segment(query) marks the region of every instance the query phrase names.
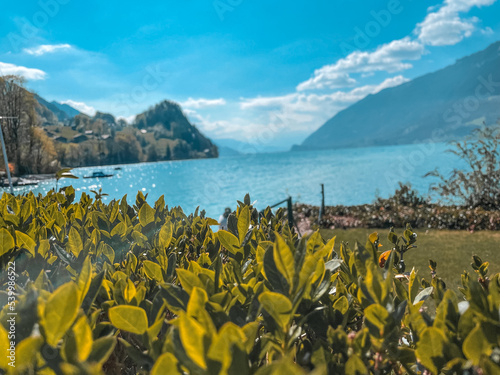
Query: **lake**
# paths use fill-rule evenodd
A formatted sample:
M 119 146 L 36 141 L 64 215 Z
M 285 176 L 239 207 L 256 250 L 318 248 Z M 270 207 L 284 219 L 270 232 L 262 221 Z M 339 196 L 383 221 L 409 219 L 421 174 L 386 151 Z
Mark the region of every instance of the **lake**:
M 206 210 L 209 216 L 218 218 L 226 206 L 236 208 L 236 200 L 243 200 L 246 193 L 250 193 L 252 201 L 256 201 L 256 208 L 261 209 L 274 204 L 290 196 L 296 201 L 311 204 L 320 205 L 320 183 L 325 184 L 325 199 L 327 205 L 353 205 L 373 202 L 377 196 L 387 197 L 394 193 L 399 181 L 408 182 L 419 192 L 426 194 L 430 185 L 435 179 L 422 177 L 428 172 L 438 167 L 441 172 L 448 173 L 454 168 L 463 166 L 462 162 L 454 155 L 445 151 L 450 147 L 446 144 L 418 144 L 412 145 L 300 152 L 292 152 L 246 155 L 209 159 L 121 165 L 121 170 L 115 170 L 116 166 L 110 166 L 74 169 L 73 173 L 81 179 L 61 179 L 60 186 L 73 185 L 79 194 L 102 188 L 109 196 L 104 200 L 119 199 L 127 193 L 130 204 L 134 202 L 138 189 L 148 196 L 148 201 L 152 203 L 163 194 L 169 206 L 180 206 L 189 214 L 198 206 Z M 113 174 L 112 178 L 94 179 L 80 178 L 98 170 Z M 54 187 L 55 181 L 46 181 L 31 190 L 44 193 Z M 23 192 L 22 187 L 15 192 Z

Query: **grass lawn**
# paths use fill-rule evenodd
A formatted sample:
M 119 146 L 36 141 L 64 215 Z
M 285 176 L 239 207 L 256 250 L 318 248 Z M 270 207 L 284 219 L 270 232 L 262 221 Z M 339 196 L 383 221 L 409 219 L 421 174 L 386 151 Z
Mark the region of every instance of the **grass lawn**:
M 461 285 L 460 276 L 465 269 L 473 276 L 474 271 L 470 265 L 472 261 L 471 257 L 475 254 L 480 256 L 482 260 L 490 262 L 489 275 L 500 272 L 500 232 L 486 231 L 480 231 L 472 233 L 465 231 L 439 230 L 417 230 L 417 248 L 407 252 L 404 257 L 408 272 L 413 268 L 419 271 L 419 275 L 429 281 L 430 275 L 428 264 L 430 258 L 437 262 L 437 274 L 444 280 L 448 287 L 456 290 Z M 384 249 L 388 250 L 391 248 L 387 236 L 389 230 L 385 229 L 355 229 L 319 230 L 325 241 L 336 235 L 336 243 L 335 247 L 337 250 L 341 241 L 348 242 L 352 248 L 356 240 L 364 245 L 370 233 L 378 232 Z M 395 229 L 398 235 L 402 235 L 403 229 Z

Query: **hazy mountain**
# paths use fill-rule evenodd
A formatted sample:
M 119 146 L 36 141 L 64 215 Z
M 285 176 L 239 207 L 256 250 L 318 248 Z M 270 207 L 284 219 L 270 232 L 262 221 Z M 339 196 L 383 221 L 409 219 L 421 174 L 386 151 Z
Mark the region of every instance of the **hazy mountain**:
M 238 154 L 270 153 L 286 151 L 286 148 L 282 148 L 274 146 L 270 146 L 266 144 L 254 143 L 249 143 L 240 141 L 233 139 L 215 139 L 214 141 L 220 148 L 224 148 L 227 150 L 231 150 Z
M 68 114 L 57 106 L 52 103 L 47 101 L 43 98 L 36 94 L 34 96 L 38 103 L 45 108 L 39 108 L 38 112 L 46 121 L 43 122 L 53 123 L 54 117 L 49 114 L 46 109 L 54 114 L 57 121 L 62 122 L 65 120 L 69 119 Z
M 64 112 L 69 117 L 67 118 L 72 118 L 80 114 L 80 113 L 81 112 L 67 104 L 63 104 L 55 101 L 52 101 L 51 104 L 58 108 L 60 110 Z
M 299 146 L 294 146 L 292 150 L 305 150 L 382 145 L 407 144 L 429 140 L 443 141 L 459 138 L 469 133 L 473 126 L 485 122 L 489 124 L 496 122 L 500 117 L 500 41 L 482 51 L 458 60 L 455 64 L 433 73 L 428 74 L 396 87 L 386 89 L 374 95 L 370 95 L 337 114 L 312 134 Z M 435 128 L 440 130 L 439 136 L 432 135 Z

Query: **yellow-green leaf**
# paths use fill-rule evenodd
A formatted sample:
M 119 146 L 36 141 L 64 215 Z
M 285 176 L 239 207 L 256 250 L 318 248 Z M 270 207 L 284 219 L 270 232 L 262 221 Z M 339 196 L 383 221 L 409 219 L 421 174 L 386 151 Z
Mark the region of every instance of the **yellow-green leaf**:
M 94 341 L 92 346 L 92 350 L 88 358 L 88 362 L 95 362 L 101 364 L 107 361 L 107 360 L 113 351 L 116 344 L 116 337 L 103 337 Z
M 345 374 L 348 375 L 364 375 L 368 373 L 368 371 L 365 365 L 362 360 L 357 354 L 352 354 L 354 355 L 351 355 L 346 363 L 345 370 Z
M 241 245 L 248 231 L 250 224 L 250 213 L 249 208 L 250 207 L 246 206 L 240 211 L 239 215 L 237 225 L 239 237 L 239 244 Z
M 153 222 L 154 222 L 155 218 L 155 210 L 152 208 L 146 203 L 145 202 L 139 211 L 139 220 L 140 224 L 144 227 Z
M 164 353 L 157 359 L 149 375 L 181 375 L 177 368 L 178 361 L 172 353 Z
M 163 282 L 163 277 L 161 268 L 158 264 L 148 260 L 144 260 L 146 261 L 143 261 L 144 269 L 145 274 L 151 279 L 155 280 L 158 282 Z
M 64 352 L 68 361 L 73 361 L 84 362 L 88 357 L 91 352 L 93 340 L 92 335 L 92 331 L 87 321 L 86 316 L 81 316 L 83 317 L 79 318 L 71 330 L 71 334 L 66 337 L 64 344 Z
M 443 332 L 434 327 L 428 327 L 423 331 L 417 344 L 416 355 L 420 362 L 434 374 L 438 374 L 447 361 L 444 357 L 444 353 L 448 344 L 447 340 Z
M 134 306 L 119 305 L 114 307 L 109 310 L 109 318 L 112 324 L 118 329 L 136 334 L 143 334 L 148 328 L 148 322 L 146 312 L 141 308 Z
M 292 318 L 292 304 L 290 300 L 285 296 L 281 294 L 272 292 L 263 292 L 258 298 L 258 299 L 262 306 L 267 312 L 276 322 L 280 326 L 285 333 L 288 328 L 288 325 Z
M 240 243 L 238 238 L 231 233 L 227 231 L 223 230 L 219 230 L 217 233 L 219 240 L 223 247 L 233 254 L 242 253 L 242 251 L 239 246 Z
M 193 273 L 187 270 L 183 269 L 178 269 L 176 270 L 178 278 L 184 290 L 189 294 L 191 294 L 191 292 L 194 287 L 198 287 L 202 289 L 204 287 L 199 278 Z
M 10 351 L 10 341 L 8 338 L 8 334 L 2 324 L 0 324 L 0 353 L 4 353 L 0 356 L 0 369 L 5 370 L 9 369 L 8 368 L 8 363 L 11 361 L 7 358 L 10 356 L 9 349 Z
M 40 351 L 43 341 L 42 337 L 38 336 L 30 336 L 19 343 L 16 348 L 15 369 L 20 372 L 31 368 L 33 369 L 37 361 L 37 355 Z
M 164 248 L 168 248 L 172 240 L 173 236 L 173 226 L 171 222 L 170 221 L 166 223 L 165 223 L 160 230 L 159 235 L 159 242 L 161 247 Z
M 29 251 L 29 253 L 34 257 L 35 255 L 36 242 L 29 236 L 26 234 L 19 231 L 15 231 L 16 237 L 17 245 L 19 248 L 23 248 Z
M 79 306 L 79 294 L 78 287 L 72 281 L 61 286 L 55 291 L 52 294 L 47 301 L 44 310 L 44 315 L 42 320 L 43 324 L 43 329 L 47 343 L 53 347 L 55 347 L 60 340 L 71 326 L 76 318 Z
M 77 280 L 77 285 L 80 292 L 80 303 L 83 301 L 89 289 L 92 279 L 92 266 L 90 256 L 87 256 L 84 263 Z
M 293 282 L 295 274 L 295 263 L 294 256 L 291 250 L 282 237 L 277 233 L 273 249 L 274 260 L 278 270 L 287 281 L 291 290 L 293 286 Z
M 205 329 L 196 320 L 189 317 L 185 314 L 181 314 L 179 318 L 179 333 L 182 344 L 186 353 L 194 363 L 205 371 L 207 368 L 205 357 L 207 350 L 205 337 L 206 333 Z
M 67 249 L 76 257 L 78 257 L 79 253 L 82 251 L 83 247 L 81 237 L 77 230 L 73 227 L 71 227 L 69 232 L 68 237 Z
M 3 228 L 1 229 L 0 230 L 0 256 L 4 255 L 6 253 L 11 250 L 15 247 L 15 244 L 14 239 L 7 229 Z
M 464 341 L 463 346 L 463 351 L 466 356 L 474 365 L 478 365 L 483 355 L 487 357 L 491 355 L 493 348 L 497 345 L 498 339 L 496 333 L 498 328 L 488 323 L 478 323 L 474 329 L 469 334 Z

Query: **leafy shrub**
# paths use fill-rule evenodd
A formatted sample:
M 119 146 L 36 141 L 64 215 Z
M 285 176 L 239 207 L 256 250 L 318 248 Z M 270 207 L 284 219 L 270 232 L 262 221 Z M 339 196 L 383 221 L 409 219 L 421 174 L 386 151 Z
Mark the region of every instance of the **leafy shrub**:
M 469 207 L 453 205 L 445 205 L 430 203 L 412 189 L 410 185 L 400 184 L 394 195 L 386 199 L 378 198 L 374 203 L 354 206 L 327 206 L 323 215 L 321 226 L 332 229 L 361 227 L 368 228 L 388 228 L 392 227 L 403 228 L 407 222 L 416 228 L 425 228 L 475 231 L 476 230 L 500 230 L 500 211 L 496 209 L 487 209 L 480 207 Z M 294 214 L 298 221 L 307 220 L 311 223 L 318 223 L 319 207 L 302 204 L 294 204 Z
M 497 209 L 500 205 L 500 160 L 499 156 L 500 146 L 500 122 L 498 125 L 489 127 L 484 126 L 474 130 L 472 135 L 468 139 L 454 144 L 455 149 L 448 150 L 467 163 L 468 170 L 455 169 L 447 179 L 436 170 L 427 175 L 438 177 L 440 181 L 438 185 L 433 187 L 433 191 L 443 198 L 454 203 L 459 202 L 471 208 L 480 207 L 486 209 Z
M 5 193 L 0 200 L 0 261 L 3 265 L 2 284 L 7 291 L 7 263 L 15 260 L 17 275 L 16 369 L 10 368 L 5 356 L 0 356 L 0 368 L 15 373 L 73 374 L 182 374 L 301 374 L 309 372 L 339 374 L 413 374 L 426 370 L 432 373 L 496 373 L 500 371 L 499 351 L 500 323 L 500 275 L 488 278 L 488 264 L 475 256 L 472 265 L 479 277 L 462 274 L 462 297 L 448 290 L 436 272 L 436 264 L 431 262 L 431 281 L 419 278 L 416 271 L 400 275 L 402 255 L 414 247 L 417 238 L 410 226 L 401 236 L 391 231 L 388 236 L 395 249 L 380 253 L 378 234 L 372 234 L 364 247 L 358 243 L 351 249 L 333 239 L 325 244 L 318 232 L 302 239 L 287 225 L 282 209 L 274 215 L 268 208 L 260 218 L 247 195 L 228 220 L 228 230 L 214 233 L 210 227 L 217 223 L 198 210 L 187 216 L 179 207 L 168 209 L 162 197 L 151 207 L 140 192 L 131 207 L 125 198 L 107 204 L 83 194 L 80 202 L 74 202 L 74 190 L 70 187 L 49 195 L 14 197 Z M 0 348 L 5 353 L 9 346 L 7 318 L 7 294 L 3 291 L 0 298 L 4 306 L 0 313 Z M 426 298 L 437 306 L 435 315 L 428 312 Z

